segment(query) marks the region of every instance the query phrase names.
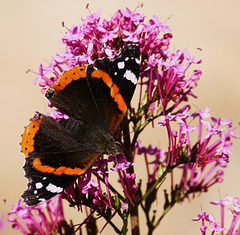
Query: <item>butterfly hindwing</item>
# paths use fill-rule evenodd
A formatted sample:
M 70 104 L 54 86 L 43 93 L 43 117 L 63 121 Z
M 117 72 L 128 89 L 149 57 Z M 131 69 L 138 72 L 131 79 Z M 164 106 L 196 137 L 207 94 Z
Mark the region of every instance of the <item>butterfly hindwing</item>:
M 33 158 L 31 157 L 26 159 L 26 162 L 24 166 L 25 174 L 25 176 L 29 179 L 28 186 L 27 190 L 23 193 L 22 197 L 23 197 L 25 203 L 30 206 L 33 205 L 43 202 L 51 198 L 61 192 L 78 178 L 78 176 L 74 175 L 64 175 L 66 174 L 58 175 L 50 174 L 48 173 L 44 173 L 35 169 L 32 164 L 33 162 Z

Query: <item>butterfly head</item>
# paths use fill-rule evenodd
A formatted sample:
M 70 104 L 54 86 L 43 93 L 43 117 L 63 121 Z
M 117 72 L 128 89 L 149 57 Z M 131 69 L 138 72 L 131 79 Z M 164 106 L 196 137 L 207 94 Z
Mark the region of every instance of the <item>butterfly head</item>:
M 114 156 L 122 152 L 123 152 L 124 148 L 122 144 L 121 143 L 117 141 L 113 141 L 113 142 L 108 143 L 106 147 L 106 152 L 108 155 L 112 155 Z

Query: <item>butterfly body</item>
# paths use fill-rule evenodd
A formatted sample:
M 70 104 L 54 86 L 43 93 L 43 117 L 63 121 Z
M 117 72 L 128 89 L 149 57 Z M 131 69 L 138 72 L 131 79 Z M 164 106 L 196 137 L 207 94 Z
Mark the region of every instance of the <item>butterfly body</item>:
M 57 120 L 42 114 L 36 113 L 22 135 L 21 149 L 27 158 L 24 166 L 25 174 L 29 181 L 27 189 L 22 196 L 27 205 L 34 205 L 49 199 L 62 191 L 89 168 L 98 157 L 104 154 L 115 155 L 123 151 L 122 145 L 114 138 L 117 130 L 126 112 L 134 92 L 139 72 L 140 55 L 139 46 L 132 44 L 128 44 L 123 47 L 119 54 L 112 58 L 105 58 L 96 60 L 92 65 L 76 66 L 69 70 L 64 72 L 56 82 L 46 91 L 46 96 L 53 106 L 69 117 L 68 119 Z

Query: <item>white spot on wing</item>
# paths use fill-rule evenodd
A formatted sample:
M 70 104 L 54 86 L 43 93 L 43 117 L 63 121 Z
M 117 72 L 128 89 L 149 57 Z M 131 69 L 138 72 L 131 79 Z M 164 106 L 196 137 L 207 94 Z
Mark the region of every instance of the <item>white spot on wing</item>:
M 59 187 L 56 187 L 58 186 L 51 184 L 53 183 L 49 183 L 49 184 L 46 188 L 46 190 L 51 192 L 52 193 L 59 193 L 63 191 L 63 188 Z
M 134 85 L 137 84 L 137 78 L 135 74 L 131 71 L 130 70 L 126 70 L 125 74 L 124 75 L 124 76 L 126 79 L 131 81 Z
M 39 182 L 35 184 L 37 190 L 38 189 L 39 189 L 43 187 L 43 184 Z
M 39 200 L 38 198 L 39 202 L 45 202 L 47 200 L 43 198 L 39 198 Z
M 43 180 L 46 180 L 47 177 L 43 177 Z
M 34 190 L 34 194 L 37 194 L 37 190 Z
M 140 59 L 136 58 L 135 57 L 135 62 L 138 64 L 140 64 Z
M 119 69 L 124 69 L 125 65 L 125 62 L 123 60 L 122 62 L 118 62 L 118 64 L 117 64 Z
M 129 59 L 129 57 L 127 57 L 126 56 L 125 61 L 128 61 Z

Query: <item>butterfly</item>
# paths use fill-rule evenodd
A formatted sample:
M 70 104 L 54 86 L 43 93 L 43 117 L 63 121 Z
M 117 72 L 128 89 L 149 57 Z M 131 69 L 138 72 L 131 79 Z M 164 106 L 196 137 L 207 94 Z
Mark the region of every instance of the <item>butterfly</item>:
M 26 157 L 24 166 L 25 176 L 28 180 L 27 190 L 22 195 L 25 203 L 30 206 L 48 200 L 62 191 L 71 184 L 93 164 L 95 160 L 104 154 L 115 155 L 122 152 L 124 149 L 121 143 L 114 138 L 119 127 L 126 113 L 134 92 L 140 72 L 140 50 L 138 45 L 134 44 L 125 44 L 117 55 L 111 58 L 107 57 L 95 60 L 93 64 L 79 66 L 78 65 L 67 71 L 63 72 L 57 81 L 47 90 L 45 95 L 54 107 L 70 117 L 66 119 L 56 120 L 53 118 L 37 112 L 26 127 L 22 135 L 21 150 Z

